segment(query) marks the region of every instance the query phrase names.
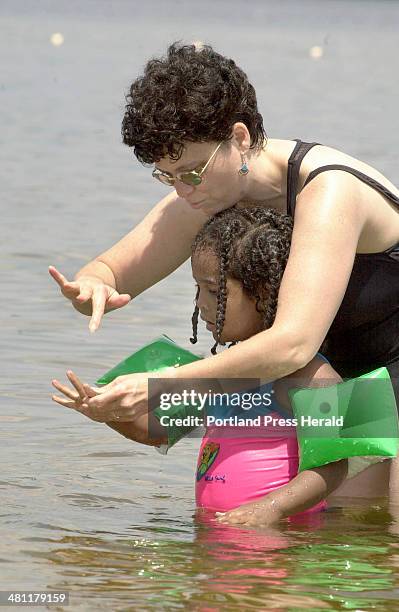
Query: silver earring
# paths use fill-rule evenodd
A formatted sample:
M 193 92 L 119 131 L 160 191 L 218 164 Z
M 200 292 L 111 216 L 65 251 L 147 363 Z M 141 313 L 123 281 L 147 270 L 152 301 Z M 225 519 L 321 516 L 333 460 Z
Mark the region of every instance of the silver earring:
M 244 176 L 248 174 L 249 170 L 245 156 L 245 154 L 243 153 L 241 153 L 241 159 L 242 165 L 238 171 L 239 174 L 243 176 Z

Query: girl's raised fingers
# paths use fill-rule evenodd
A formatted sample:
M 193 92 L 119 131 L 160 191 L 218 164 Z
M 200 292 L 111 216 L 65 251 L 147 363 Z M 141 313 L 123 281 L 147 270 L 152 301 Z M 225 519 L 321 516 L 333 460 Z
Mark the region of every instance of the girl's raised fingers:
M 57 403 L 65 407 L 73 409 L 79 412 L 82 412 L 81 407 L 82 409 L 86 409 L 88 408 L 87 404 L 82 404 L 82 406 L 78 408 L 73 400 L 68 400 L 64 398 L 60 397 L 56 395 L 52 395 L 52 400 Z
M 62 393 L 67 397 L 74 401 L 76 401 L 80 399 L 80 395 L 75 391 L 74 391 L 65 385 L 59 382 L 58 380 L 54 379 L 53 381 L 52 379 L 52 384 L 56 389 Z
M 67 372 L 67 376 L 69 380 L 75 388 L 77 391 L 81 399 L 83 400 L 87 395 L 84 389 L 84 385 L 83 384 L 78 377 L 72 370 L 68 370 Z
M 100 394 L 98 390 L 92 387 L 86 383 L 83 383 L 83 387 L 87 397 L 92 398 L 90 397 L 94 397 L 99 394 Z

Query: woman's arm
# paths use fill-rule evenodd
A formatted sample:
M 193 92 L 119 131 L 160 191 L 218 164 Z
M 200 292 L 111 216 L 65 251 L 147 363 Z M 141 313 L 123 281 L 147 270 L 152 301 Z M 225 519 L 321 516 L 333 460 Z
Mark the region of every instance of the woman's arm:
M 130 232 L 111 248 L 86 265 L 77 273 L 74 281 L 69 281 L 54 267 L 50 265 L 49 272 L 59 286 L 64 296 L 71 301 L 74 307 L 81 313 L 91 317 L 90 328 L 93 332 L 99 327 L 103 314 L 124 306 L 134 297 L 172 272 L 189 257 L 192 243 L 196 234 L 208 218 L 205 214 L 194 210 L 173 191 L 156 205 L 152 211 Z
M 172 387 L 175 379 L 188 379 L 193 386 L 192 379 L 208 379 L 206 386 L 208 391 L 210 380 L 237 378 L 257 378 L 264 382 L 276 380 L 296 371 L 308 364 L 317 352 L 323 341 L 343 299 L 352 269 L 357 245 L 365 220 L 355 183 L 342 172 L 331 172 L 317 176 L 298 196 L 291 251 L 280 289 L 276 319 L 272 327 L 217 355 L 168 371 L 163 377 L 169 379 Z M 95 412 L 99 410 L 106 414 L 109 406 L 115 403 L 123 405 L 132 418 L 136 410 L 143 410 L 147 407 L 148 397 L 147 377 L 143 376 L 141 385 L 135 377 L 125 377 L 121 384 L 108 386 L 102 395 L 89 401 L 89 408 Z
M 321 345 L 332 323 L 344 296 L 352 269 L 358 241 L 365 222 L 361 204 L 358 200 L 358 192 L 351 176 L 347 177 L 337 171 L 318 175 L 302 192 L 297 201 L 294 229 L 289 259 L 280 287 L 276 319 L 272 327 L 216 356 L 177 369 L 173 374 L 178 378 L 252 377 L 271 382 L 301 368 L 313 358 Z
M 108 250 L 97 257 L 78 272 L 76 278 L 93 274 L 103 278 L 105 282 L 110 282 L 113 276 L 115 287 L 119 292 L 130 294 L 133 298 L 162 279 L 166 277 L 178 267 L 190 256 L 192 243 L 195 236 L 208 218 L 205 214 L 190 208 L 186 201 L 177 196 L 176 192 L 172 191 L 155 206 L 138 225 Z

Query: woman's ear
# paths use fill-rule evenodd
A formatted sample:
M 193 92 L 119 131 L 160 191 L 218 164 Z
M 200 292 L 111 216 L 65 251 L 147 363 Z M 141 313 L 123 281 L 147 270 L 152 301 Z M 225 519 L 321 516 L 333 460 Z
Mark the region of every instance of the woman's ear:
M 235 143 L 238 148 L 242 153 L 246 153 L 250 148 L 251 143 L 251 139 L 249 131 L 247 127 L 243 122 L 237 122 L 233 125 L 231 134 L 233 142 Z

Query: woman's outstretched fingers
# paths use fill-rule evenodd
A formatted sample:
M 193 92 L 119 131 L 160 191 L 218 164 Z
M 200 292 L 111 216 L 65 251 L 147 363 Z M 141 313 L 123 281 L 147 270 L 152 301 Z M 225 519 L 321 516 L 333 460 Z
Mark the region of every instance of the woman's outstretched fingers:
M 79 295 L 75 298 L 78 302 L 83 304 L 93 297 L 92 296 L 93 291 L 91 287 L 83 287 L 85 288 L 81 288 Z
M 62 290 L 69 286 L 69 288 L 73 288 L 70 286 L 75 285 L 75 283 L 68 281 L 68 279 L 60 272 L 54 267 L 53 266 L 49 266 L 48 270 L 53 279 L 55 280 L 61 289 Z
M 132 299 L 131 295 L 129 294 L 120 294 L 115 291 L 115 292 L 108 297 L 107 304 L 111 307 L 109 308 L 115 309 L 120 308 L 128 304 Z
M 56 281 L 63 295 L 69 299 L 75 299 L 79 295 L 80 291 L 80 287 L 78 282 L 74 281 L 71 282 L 53 266 L 49 266 L 48 270 L 53 279 Z
M 89 329 L 92 334 L 99 328 L 102 318 L 104 314 L 107 297 L 103 287 L 99 287 L 94 290 L 92 296 L 92 316 L 89 325 Z
M 55 280 L 60 287 L 61 289 L 68 282 L 65 276 L 60 273 L 54 266 L 49 266 L 48 270 L 53 279 Z

